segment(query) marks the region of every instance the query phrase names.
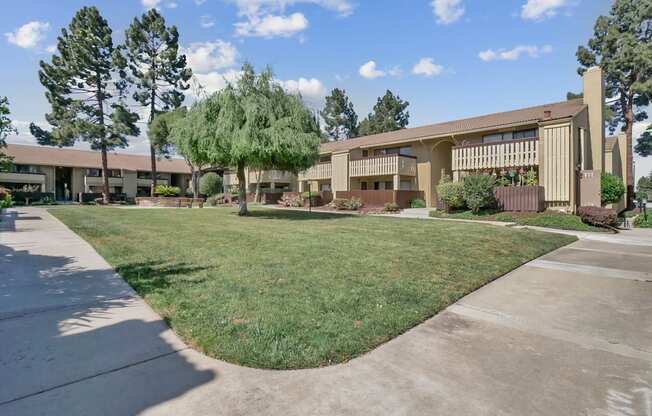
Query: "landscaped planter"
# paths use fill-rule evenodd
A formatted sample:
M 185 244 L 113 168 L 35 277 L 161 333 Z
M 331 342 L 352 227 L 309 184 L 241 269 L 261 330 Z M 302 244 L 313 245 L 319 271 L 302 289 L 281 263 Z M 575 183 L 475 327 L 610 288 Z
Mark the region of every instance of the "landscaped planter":
M 508 186 L 504 187 L 496 187 L 494 192 L 499 208 L 505 211 L 526 212 L 541 212 L 545 210 L 545 195 L 543 186 Z
M 283 192 L 260 192 L 260 204 L 277 204 L 283 195 Z M 255 192 L 251 192 L 247 194 L 247 203 L 255 203 Z
M 167 207 L 186 208 L 190 208 L 193 206 L 203 207 L 204 199 L 200 198 L 196 199 L 187 197 L 136 197 L 136 203 L 138 206 L 149 207 Z

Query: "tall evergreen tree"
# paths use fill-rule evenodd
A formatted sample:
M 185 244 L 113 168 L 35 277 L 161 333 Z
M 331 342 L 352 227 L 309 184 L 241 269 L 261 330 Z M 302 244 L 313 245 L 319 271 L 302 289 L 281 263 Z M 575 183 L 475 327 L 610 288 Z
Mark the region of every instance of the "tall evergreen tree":
M 104 203 L 109 203 L 108 165 L 107 152 L 116 148 L 127 147 L 127 136 L 140 134 L 137 125 L 138 115 L 128 110 L 124 102 L 127 85 L 122 78 L 126 65 L 126 61 L 118 49 L 114 47 L 111 29 L 96 7 L 83 7 L 75 15 L 67 29 L 63 28 L 58 38 L 57 53 L 53 54 L 51 63 L 40 61 L 39 80 L 46 89 L 46 97 L 53 110 L 44 117 L 52 127 L 52 131 L 47 131 L 32 123 L 29 129 L 41 145 L 71 146 L 79 139 L 90 143 L 91 149 L 101 151 L 103 186 L 102 190 Z
M 594 36 L 588 40 L 588 47 L 580 46 L 576 55 L 581 66 L 578 70 L 581 76 L 590 66 L 600 65 L 605 74 L 607 97 L 614 99 L 610 106 L 614 116 L 609 124 L 610 131 L 614 131 L 619 125 L 626 134 L 627 147 L 626 162 L 626 181 L 629 199 L 628 204 L 631 208 L 631 199 L 633 195 L 633 176 L 632 131 L 635 122 L 644 120 L 648 117 L 643 107 L 649 105 L 652 88 L 652 0 L 616 0 L 613 4 L 609 16 L 599 16 L 594 27 Z
M 17 133 L 17 131 L 13 125 L 11 120 L 9 117 L 10 113 L 8 97 L 0 97 L 0 171 L 5 171 L 9 170 L 12 164 L 13 158 L 3 153 L 2 149 L 6 147 L 6 139 L 9 134 Z
M 188 89 L 192 71 L 187 66 L 185 55 L 179 53 L 179 36 L 176 26 L 167 27 L 164 17 L 156 9 L 152 9 L 142 15 L 140 19 L 135 18 L 126 32 L 125 44 L 129 63 L 130 75 L 126 79 L 136 87 L 133 97 L 149 114 L 148 125 L 152 122 L 157 113 L 164 112 L 177 108 L 182 104 L 185 98 L 183 91 Z M 152 180 L 152 196 L 157 180 L 156 157 L 163 152 L 166 147 L 165 143 L 155 142 L 150 136 L 150 149 Z
M 360 135 L 369 135 L 393 131 L 405 128 L 409 122 L 409 112 L 405 110 L 409 106 L 409 102 L 403 100 L 397 95 L 395 95 L 388 89 L 383 97 L 379 97 L 373 111 L 360 123 L 359 130 Z
M 347 95 L 345 90 L 335 88 L 325 100 L 325 108 L 320 112 L 325 124 L 325 129 L 330 140 L 338 141 L 356 137 L 358 132 L 358 117 L 354 109 L 353 104 Z
M 638 154 L 643 157 L 647 157 L 652 155 L 652 123 L 641 135 L 637 140 L 637 143 L 634 148 L 634 151 Z

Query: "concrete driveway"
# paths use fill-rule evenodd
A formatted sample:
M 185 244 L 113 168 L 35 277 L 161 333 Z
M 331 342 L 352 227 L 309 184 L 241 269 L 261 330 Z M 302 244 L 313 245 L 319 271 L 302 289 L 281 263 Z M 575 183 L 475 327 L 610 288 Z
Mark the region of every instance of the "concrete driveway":
M 0 415 L 256 415 L 382 415 L 652 415 L 652 231 L 635 230 L 615 236 L 594 235 L 534 261 L 480 289 L 414 329 L 348 364 L 313 370 L 274 371 L 243 368 L 206 357 L 183 344 L 156 314 L 137 296 L 93 249 L 42 209 L 17 209 L 3 216 L 0 240 Z

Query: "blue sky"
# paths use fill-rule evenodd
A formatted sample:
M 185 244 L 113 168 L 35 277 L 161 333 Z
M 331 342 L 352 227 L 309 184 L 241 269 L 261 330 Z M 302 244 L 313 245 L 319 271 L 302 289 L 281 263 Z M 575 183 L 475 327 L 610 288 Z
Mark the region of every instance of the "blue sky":
M 410 102 L 410 126 L 414 126 L 563 100 L 567 91 L 581 91 L 575 54 L 578 45 L 587 42 L 597 15 L 607 14 L 611 4 L 609 0 L 282 0 L 107 0 L 90 1 L 70 0 L 24 0 L 6 5 L 0 18 L 0 51 L 4 64 L 0 68 L 2 94 L 10 98 L 13 118 L 21 131 L 11 142 L 34 143 L 25 128 L 30 121 L 41 122 L 48 108 L 37 74 L 39 60 L 48 60 L 58 32 L 69 23 L 76 10 L 85 5 L 96 5 L 113 29 L 116 42 L 120 42 L 131 19 L 152 7 L 158 7 L 169 23 L 178 26 L 183 47 L 196 74 L 197 82 L 212 92 L 237 75 L 238 67 L 247 60 L 259 68 L 269 64 L 288 89 L 302 92 L 311 106 L 319 107 L 325 94 L 335 87 L 346 88 L 361 119 L 370 111 L 377 97 L 388 88 Z M 141 154 L 148 149 L 143 138 L 134 138 L 128 151 Z M 652 171 L 652 158 L 637 161 L 637 174 Z M 636 131 L 641 132 L 647 123 L 638 123 Z

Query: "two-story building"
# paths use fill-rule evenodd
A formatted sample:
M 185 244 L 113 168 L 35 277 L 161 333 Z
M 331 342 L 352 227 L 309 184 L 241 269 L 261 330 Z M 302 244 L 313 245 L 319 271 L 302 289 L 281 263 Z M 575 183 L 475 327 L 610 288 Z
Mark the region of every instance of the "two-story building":
M 26 190 L 54 193 L 57 200 L 65 200 L 68 193 L 69 199 L 77 200 L 79 193 L 100 193 L 102 189 L 102 168 L 100 152 L 63 148 L 9 144 L 3 152 L 14 158 L 12 170 L 8 172 L 0 172 L 0 186 L 14 190 Z M 109 152 L 108 157 L 108 169 L 110 193 L 124 194 L 128 197 L 149 196 L 152 183 L 152 176 L 149 156 Z M 183 159 L 164 159 L 157 162 L 157 183 L 177 186 L 185 193 L 190 177 L 190 169 Z

